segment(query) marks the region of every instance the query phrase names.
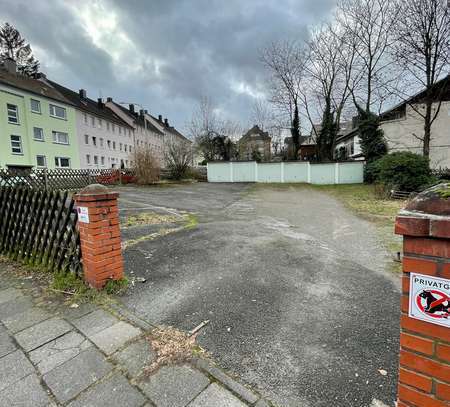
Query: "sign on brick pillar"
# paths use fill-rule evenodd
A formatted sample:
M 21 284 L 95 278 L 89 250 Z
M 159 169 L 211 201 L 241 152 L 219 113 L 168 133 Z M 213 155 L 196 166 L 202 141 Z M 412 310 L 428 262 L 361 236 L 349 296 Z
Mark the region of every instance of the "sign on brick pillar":
M 400 334 L 400 359 L 398 393 L 398 407 L 442 407 L 450 405 L 450 184 L 442 184 L 423 192 L 411 201 L 399 214 L 396 219 L 395 232 L 403 236 L 403 265 Z
M 118 209 L 117 199 L 119 194 L 114 192 L 109 191 L 107 187 L 97 184 L 93 184 L 83 189 L 74 197 L 78 214 L 78 225 L 80 238 L 84 279 L 93 287 L 98 288 L 102 288 L 109 279 L 118 280 L 123 278 L 123 259 L 121 249 L 121 244 Z

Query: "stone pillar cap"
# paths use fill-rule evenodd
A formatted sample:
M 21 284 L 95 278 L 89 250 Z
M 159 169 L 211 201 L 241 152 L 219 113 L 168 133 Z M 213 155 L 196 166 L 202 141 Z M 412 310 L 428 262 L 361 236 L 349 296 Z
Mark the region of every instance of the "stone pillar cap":
M 76 201 L 84 201 L 105 200 L 117 198 L 119 194 L 110 190 L 106 186 L 99 184 L 90 184 L 77 193 L 74 197 Z
M 404 215 L 409 214 L 410 216 L 419 215 L 434 215 L 446 217 L 450 216 L 450 183 L 443 183 L 434 186 L 420 193 L 411 200 L 399 214 Z

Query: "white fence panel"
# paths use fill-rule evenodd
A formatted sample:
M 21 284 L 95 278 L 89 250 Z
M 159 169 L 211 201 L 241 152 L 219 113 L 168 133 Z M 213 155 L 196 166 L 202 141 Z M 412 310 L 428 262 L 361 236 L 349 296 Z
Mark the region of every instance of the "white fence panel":
M 363 183 L 364 162 L 360 161 L 353 162 L 312 164 L 308 162 L 291 162 L 269 163 L 245 162 L 218 162 L 208 163 L 207 170 L 208 182 L 254 182 L 277 183 L 300 183 L 323 184 L 336 184 L 359 183 Z

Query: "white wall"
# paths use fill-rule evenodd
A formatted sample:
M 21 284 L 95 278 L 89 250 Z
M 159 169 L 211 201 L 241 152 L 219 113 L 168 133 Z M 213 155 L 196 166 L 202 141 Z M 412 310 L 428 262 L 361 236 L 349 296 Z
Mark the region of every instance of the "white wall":
M 130 151 L 130 146 L 133 146 L 133 130 L 128 127 L 111 122 L 103 118 L 98 117 L 82 111 L 76 110 L 76 122 L 81 168 L 121 168 L 121 159 L 126 167 L 130 167 L 132 158 Z M 95 137 L 96 144 L 95 146 L 93 137 Z M 95 162 L 95 157 L 97 157 L 97 165 Z M 87 156 L 91 159 L 89 163 Z M 86 135 L 88 143 L 86 145 Z
M 422 142 L 413 135 L 423 136 L 424 120 L 411 106 L 406 105 L 406 116 L 403 118 L 381 122 L 381 128 L 383 129 L 385 137 L 388 142 L 389 151 L 409 151 L 422 154 Z M 450 102 L 443 102 L 437 117 L 432 126 L 431 132 L 432 136 L 430 147 L 430 163 L 433 168 L 444 167 L 450 168 Z M 436 108 L 437 104 L 433 106 Z M 417 106 L 423 109 L 423 107 Z
M 289 162 L 267 163 L 258 163 L 254 161 L 246 162 L 212 162 L 207 164 L 207 170 L 208 182 L 252 182 L 275 183 L 298 183 L 325 184 L 340 184 L 363 183 L 364 162 L 360 161 L 336 163 L 331 163 L 311 164 L 308 162 Z

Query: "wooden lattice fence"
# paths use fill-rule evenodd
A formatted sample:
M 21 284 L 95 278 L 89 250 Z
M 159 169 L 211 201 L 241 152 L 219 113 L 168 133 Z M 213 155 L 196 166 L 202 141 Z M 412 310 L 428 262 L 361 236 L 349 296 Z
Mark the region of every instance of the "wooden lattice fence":
M 16 260 L 54 272 L 68 272 L 81 273 L 81 253 L 79 235 L 77 228 L 77 214 L 74 208 L 74 201 L 67 191 L 36 189 L 25 187 L 0 186 L 0 253 Z
M 43 189 L 52 190 L 56 189 L 63 190 L 81 189 L 90 184 L 99 183 L 108 185 L 113 184 L 130 183 L 135 182 L 135 169 L 54 169 L 50 170 L 44 169 L 28 169 L 24 170 L 12 169 L 0 169 L 0 186 L 20 187 L 36 189 Z

